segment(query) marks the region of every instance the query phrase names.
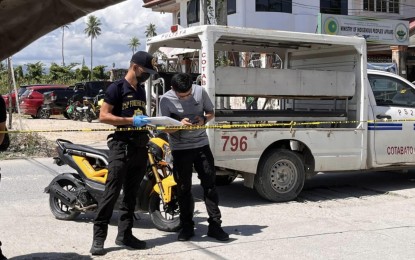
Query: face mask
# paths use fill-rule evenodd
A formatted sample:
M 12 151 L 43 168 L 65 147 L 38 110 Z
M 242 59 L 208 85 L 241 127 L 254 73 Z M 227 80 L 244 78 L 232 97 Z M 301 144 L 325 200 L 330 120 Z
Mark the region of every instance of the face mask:
M 137 82 L 140 84 L 145 82 L 150 76 L 150 74 L 145 72 L 142 72 L 140 76 L 138 76 L 136 75 Z

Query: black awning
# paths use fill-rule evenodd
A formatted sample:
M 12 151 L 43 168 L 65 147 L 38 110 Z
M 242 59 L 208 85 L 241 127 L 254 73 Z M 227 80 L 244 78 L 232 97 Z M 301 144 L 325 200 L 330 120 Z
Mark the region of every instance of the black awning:
M 0 0 L 0 61 L 10 56 L 19 51 L 37 39 L 61 26 L 74 21 L 83 16 L 100 9 L 125 1 L 126 0 L 33 0 Z

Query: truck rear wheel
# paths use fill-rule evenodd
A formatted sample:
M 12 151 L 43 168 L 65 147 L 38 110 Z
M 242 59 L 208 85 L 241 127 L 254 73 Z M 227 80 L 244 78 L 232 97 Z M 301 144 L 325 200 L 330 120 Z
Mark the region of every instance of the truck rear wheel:
M 289 201 L 295 199 L 301 191 L 304 185 L 305 177 L 305 173 L 303 161 L 297 153 L 289 150 L 275 149 L 268 152 L 260 163 L 259 167 L 259 171 L 255 177 L 255 181 L 254 186 L 256 190 L 262 197 L 275 202 L 280 202 Z

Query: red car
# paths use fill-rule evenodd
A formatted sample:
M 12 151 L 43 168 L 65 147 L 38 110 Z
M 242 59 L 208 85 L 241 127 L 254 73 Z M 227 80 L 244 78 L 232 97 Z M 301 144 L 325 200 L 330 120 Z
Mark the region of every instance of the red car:
M 43 102 L 44 100 L 43 93 L 60 89 L 67 89 L 69 86 L 59 85 L 37 85 L 35 86 L 28 86 L 25 92 L 22 94 L 20 106 L 21 112 L 23 114 L 31 115 L 33 119 L 34 118 L 48 118 L 50 114 L 48 113 L 45 114 L 42 108 Z
M 9 97 L 11 97 L 12 105 L 14 113 L 15 112 L 17 111 L 16 104 L 16 95 L 14 89 L 11 93 L 3 95 L 2 96 L 6 104 L 6 109 L 10 108 L 9 107 Z M 21 87 L 17 90 L 18 92 L 18 96 L 20 100 L 21 95 L 26 91 L 27 86 L 20 86 Z

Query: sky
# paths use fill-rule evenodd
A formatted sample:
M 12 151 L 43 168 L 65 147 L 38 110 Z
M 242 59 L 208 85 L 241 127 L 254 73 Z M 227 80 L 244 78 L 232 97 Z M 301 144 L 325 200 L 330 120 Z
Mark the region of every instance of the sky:
M 86 66 L 90 67 L 90 38 L 83 32 L 86 27 L 87 16 L 94 15 L 101 21 L 101 34 L 93 40 L 93 67 L 100 65 L 107 66 L 106 70 L 112 69 L 114 63 L 116 68 L 128 68 L 129 62 L 132 55 L 132 50 L 128 45 L 132 37 L 137 37 L 141 44 L 137 50 L 145 50 L 146 41 L 145 32 L 147 26 L 151 23 L 156 24 L 156 32 L 160 34 L 168 31 L 170 27 L 172 18 L 170 13 L 162 14 L 158 12 L 152 12 L 151 9 L 143 8 L 143 0 L 127 0 L 127 1 L 99 10 L 81 18 L 68 25 L 70 28 L 65 28 L 64 39 L 64 53 L 65 65 L 72 63 L 77 63 L 81 64 L 84 58 Z M 49 68 L 52 62 L 62 65 L 62 29 L 59 28 L 40 38 L 28 46 L 12 56 L 12 61 L 14 66 L 40 62 L 44 64 L 44 69 Z

